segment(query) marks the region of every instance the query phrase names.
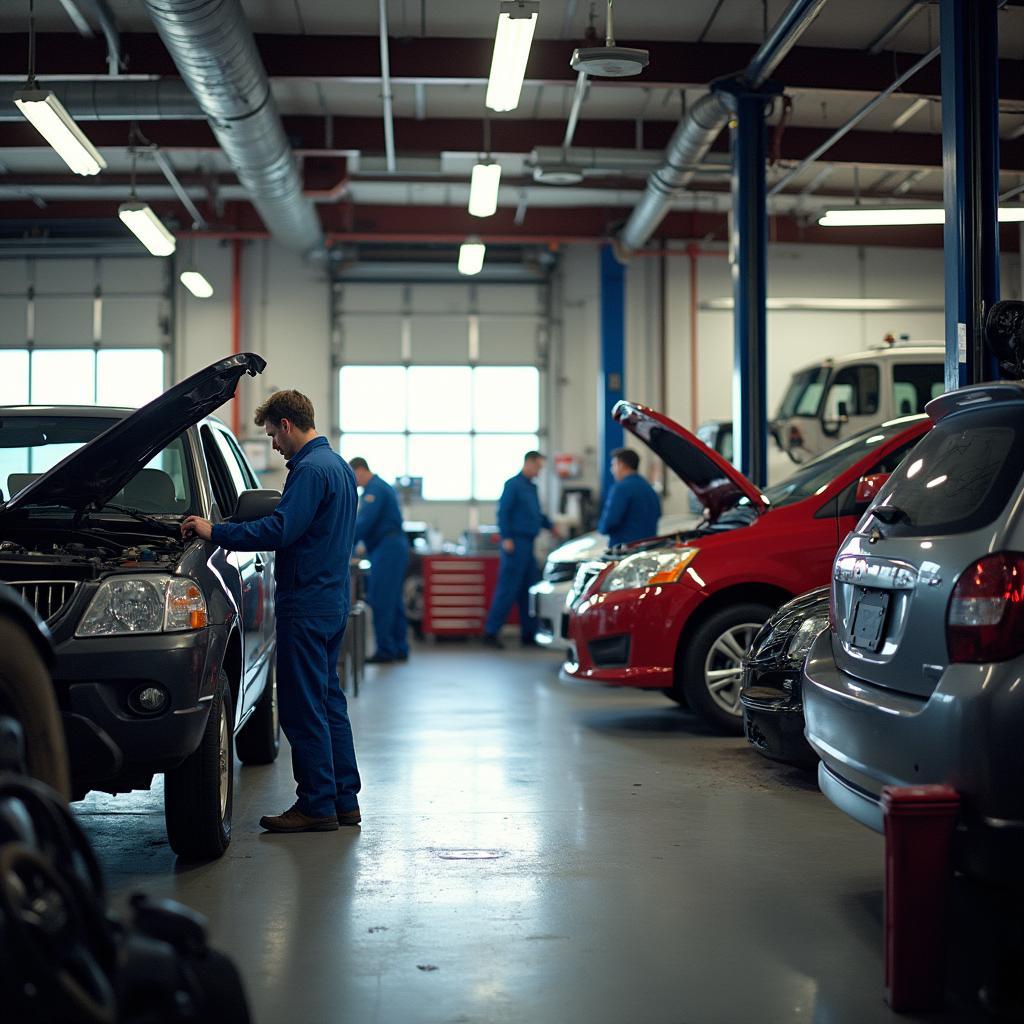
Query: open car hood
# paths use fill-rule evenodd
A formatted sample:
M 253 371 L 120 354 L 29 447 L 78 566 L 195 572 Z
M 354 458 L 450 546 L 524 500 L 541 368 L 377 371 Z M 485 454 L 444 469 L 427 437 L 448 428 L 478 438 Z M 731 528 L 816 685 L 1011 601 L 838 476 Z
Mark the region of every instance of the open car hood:
M 761 491 L 720 455 L 679 424 L 647 407 L 626 401 L 619 401 L 612 411 L 613 419 L 641 440 L 691 489 L 702 506 L 707 509 L 712 523 L 727 509 L 734 506 L 741 497 L 746 497 L 758 512 L 766 511 L 768 504 Z
M 67 457 L 0 506 L 0 511 L 9 512 L 39 505 L 61 505 L 77 510 L 103 507 L 153 458 L 179 435 L 233 397 L 239 380 L 246 372 L 253 377 L 264 370 L 267 361 L 253 353 L 240 353 L 221 360 L 192 375 L 114 425 Z

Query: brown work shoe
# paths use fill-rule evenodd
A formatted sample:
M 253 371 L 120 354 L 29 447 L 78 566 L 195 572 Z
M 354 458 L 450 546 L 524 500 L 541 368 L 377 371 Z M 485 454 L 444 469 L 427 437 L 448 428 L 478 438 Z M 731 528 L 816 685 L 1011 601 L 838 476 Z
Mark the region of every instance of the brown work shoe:
M 270 832 L 281 833 L 320 832 L 337 830 L 339 826 L 337 817 L 333 815 L 326 817 L 310 817 L 299 810 L 296 804 L 281 814 L 273 816 L 262 816 L 259 823 L 262 828 Z
M 355 809 L 347 811 L 337 811 L 337 819 L 340 825 L 358 825 L 361 821 L 361 815 L 360 810 L 357 806 Z

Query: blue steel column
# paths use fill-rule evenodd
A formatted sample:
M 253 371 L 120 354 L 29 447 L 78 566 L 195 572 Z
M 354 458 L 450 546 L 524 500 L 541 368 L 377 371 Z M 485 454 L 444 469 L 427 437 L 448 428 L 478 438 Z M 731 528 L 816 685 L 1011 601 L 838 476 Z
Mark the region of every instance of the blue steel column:
M 999 150 L 998 129 L 998 43 L 997 16 L 998 0 L 941 0 L 940 25 L 945 220 L 944 237 L 946 340 L 946 389 L 999 378 L 998 366 L 983 343 L 983 325 L 986 312 L 999 297 L 999 232 L 997 219 Z
M 600 360 L 597 409 L 602 502 L 614 483 L 609 467 L 612 451 L 623 445 L 623 428 L 611 419 L 611 412 L 616 402 L 624 398 L 625 354 L 625 268 L 614 256 L 611 246 L 605 245 L 601 251 L 600 280 Z
M 778 89 L 770 85 L 762 91 L 747 91 L 740 82 L 724 82 L 716 87 L 732 94 L 736 121 L 731 140 L 732 153 L 730 255 L 734 302 L 733 422 L 735 461 L 741 472 L 756 484 L 765 485 L 767 476 L 767 386 L 766 319 L 767 218 L 765 173 L 767 140 L 765 118 L 766 106 Z

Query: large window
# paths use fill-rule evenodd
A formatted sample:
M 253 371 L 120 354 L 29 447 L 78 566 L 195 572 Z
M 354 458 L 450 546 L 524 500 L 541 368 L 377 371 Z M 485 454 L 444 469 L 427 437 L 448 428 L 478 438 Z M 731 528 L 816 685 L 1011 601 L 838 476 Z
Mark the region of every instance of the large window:
M 499 497 L 503 482 L 521 466 L 523 453 L 538 446 L 539 418 L 539 371 L 530 366 L 476 367 L 464 366 L 344 366 L 339 375 L 341 454 L 347 459 L 357 456 L 365 457 L 374 472 L 390 482 L 403 475 L 423 478 L 423 497 L 428 500 L 493 500 Z
M 26 404 L 47 405 L 98 405 L 136 408 L 159 396 L 164 390 L 165 360 L 163 350 L 156 348 L 123 349 L 119 348 L 71 348 L 61 349 L 0 349 L 0 405 Z

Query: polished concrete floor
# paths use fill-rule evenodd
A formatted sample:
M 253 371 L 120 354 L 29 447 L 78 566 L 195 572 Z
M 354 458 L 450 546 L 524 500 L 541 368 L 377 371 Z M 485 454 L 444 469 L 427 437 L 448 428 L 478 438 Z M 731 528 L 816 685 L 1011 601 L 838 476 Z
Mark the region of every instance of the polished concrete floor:
M 160 792 L 113 798 L 92 795 L 77 811 L 98 849 L 116 902 L 138 887 L 178 899 L 209 916 L 215 943 L 237 958 L 259 1023 L 460 1024 L 716 1024 L 806 1022 L 849 1024 L 915 1019 L 891 1015 L 882 1001 L 882 843 L 829 806 L 806 776 L 762 760 L 740 740 L 715 737 L 661 696 L 561 683 L 554 654 L 543 651 L 484 652 L 474 646 L 419 647 L 408 664 L 369 669 L 362 694 L 350 703 L 364 780 L 362 829 L 298 836 L 263 836 L 256 825 L 259 815 L 289 807 L 293 794 L 287 752 L 271 767 L 238 769 L 232 846 L 221 861 L 201 866 L 178 866 L 164 839 Z M 951 1013 L 927 1020 L 965 1020 Z

